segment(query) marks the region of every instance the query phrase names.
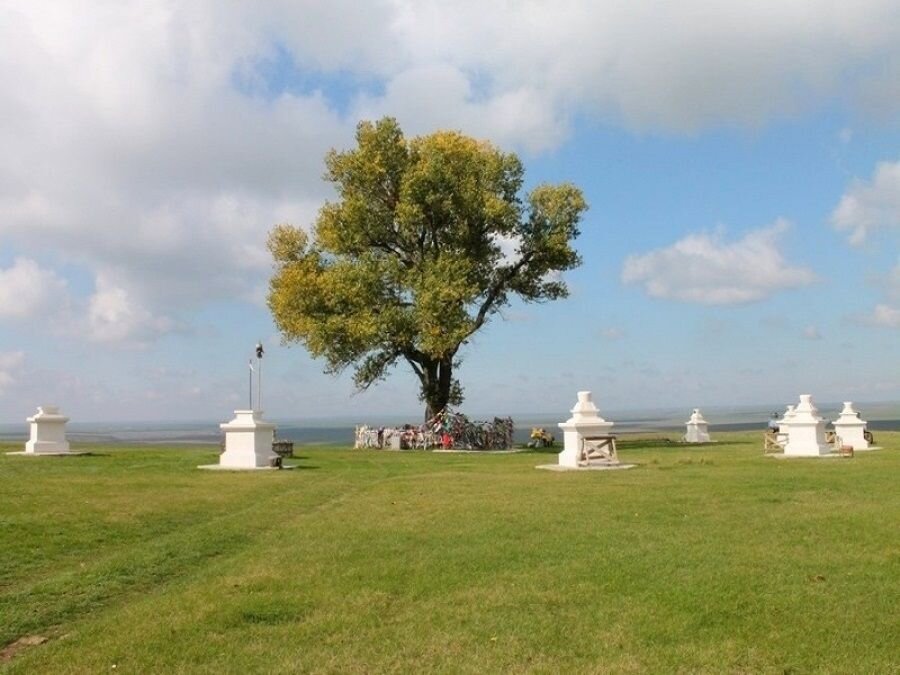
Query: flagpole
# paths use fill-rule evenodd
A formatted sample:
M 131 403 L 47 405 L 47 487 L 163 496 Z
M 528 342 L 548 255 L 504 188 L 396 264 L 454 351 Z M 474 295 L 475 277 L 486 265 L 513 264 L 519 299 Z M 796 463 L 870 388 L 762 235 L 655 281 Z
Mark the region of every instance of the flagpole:
M 252 374 L 253 376 L 252 360 L 248 361 L 249 371 L 248 373 L 249 377 L 249 407 L 252 411 L 253 408 L 252 397 Z
M 257 366 L 258 370 L 257 375 L 258 384 L 257 399 L 257 409 L 262 411 L 262 402 L 261 371 L 261 367 L 264 350 L 260 340 L 256 345 L 255 350 L 257 361 Z

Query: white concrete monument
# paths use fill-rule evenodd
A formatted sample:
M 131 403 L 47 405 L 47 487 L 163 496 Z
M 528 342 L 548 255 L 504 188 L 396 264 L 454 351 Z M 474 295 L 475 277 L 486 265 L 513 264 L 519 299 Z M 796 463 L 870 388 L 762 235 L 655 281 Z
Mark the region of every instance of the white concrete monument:
M 789 441 L 790 435 L 790 423 L 795 414 L 795 405 L 787 405 L 786 410 L 778 424 L 778 432 L 776 436 L 776 441 L 783 447 L 785 447 Z
M 684 438 L 685 442 L 692 443 L 707 443 L 711 441 L 708 431 L 708 423 L 703 417 L 699 409 L 693 409 L 690 419 L 686 423 L 686 433 Z
M 25 420 L 30 424 L 30 437 L 26 444 L 24 454 L 45 455 L 51 455 L 70 454 L 70 447 L 66 437 L 65 425 L 69 418 L 59 413 L 58 407 L 45 405 L 38 407 L 38 412 Z
M 572 416 L 567 421 L 557 424 L 564 433 L 564 447 L 558 457 L 558 463 L 560 467 L 578 468 L 582 462 L 585 445 L 585 439 L 610 435 L 610 430 L 614 423 L 607 421 L 600 416 L 597 408 L 592 401 L 592 393 L 588 391 L 579 391 L 576 404 L 571 410 Z
M 799 403 L 796 407 L 789 425 L 788 441 L 784 451 L 784 456 L 799 456 L 816 457 L 829 454 L 831 450 L 825 439 L 825 421 L 819 414 L 810 394 L 801 394 Z
M 278 457 L 273 450 L 274 433 L 276 425 L 262 419 L 263 412 L 259 410 L 235 410 L 235 419 L 219 425 L 225 435 L 225 448 L 217 465 L 209 465 L 202 468 L 212 468 L 245 470 L 278 468 L 276 464 Z
M 837 420 L 833 422 L 836 436 L 840 439 L 840 444 L 852 446 L 854 450 L 864 450 L 869 449 L 869 444 L 864 434 L 866 426 L 866 422 L 861 419 L 853 407 L 852 402 L 846 401 L 843 404 L 843 408 Z

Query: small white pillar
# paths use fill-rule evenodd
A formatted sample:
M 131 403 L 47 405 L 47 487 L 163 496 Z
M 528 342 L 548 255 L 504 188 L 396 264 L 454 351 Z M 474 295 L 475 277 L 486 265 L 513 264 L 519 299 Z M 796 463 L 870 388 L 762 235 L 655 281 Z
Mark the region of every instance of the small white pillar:
M 251 469 L 272 468 L 272 462 L 277 456 L 273 450 L 274 433 L 276 425 L 262 419 L 263 412 L 258 410 L 235 410 L 235 419 L 219 425 L 225 434 L 225 451 L 220 455 L 219 468 Z
M 799 402 L 790 421 L 788 442 L 784 451 L 785 456 L 822 456 L 830 453 L 831 449 L 825 439 L 825 420 L 820 417 L 810 394 L 801 394 Z
M 60 414 L 57 406 L 38 406 L 38 412 L 33 416 L 26 419 L 30 426 L 30 437 L 26 444 L 25 449 L 25 454 L 65 454 L 70 452 L 70 447 L 66 438 L 65 425 L 69 418 Z
M 693 409 L 690 419 L 686 423 L 686 428 L 685 441 L 689 443 L 706 443 L 711 441 L 708 431 L 708 423 L 703 417 L 699 409 Z
M 591 391 L 578 391 L 576 405 L 571 409 L 572 417 L 565 422 L 559 423 L 558 427 L 564 432 L 564 446 L 558 457 L 559 466 L 578 468 L 578 461 L 584 438 L 596 436 L 608 435 L 614 423 L 607 421 L 600 416 L 597 407 L 593 404 Z
M 854 450 L 865 450 L 869 448 L 869 444 L 864 435 L 865 428 L 867 423 L 861 419 L 853 407 L 852 402 L 846 401 L 843 404 L 843 408 L 837 420 L 833 422 L 836 436 L 839 438 L 842 445 L 848 445 L 852 446 Z

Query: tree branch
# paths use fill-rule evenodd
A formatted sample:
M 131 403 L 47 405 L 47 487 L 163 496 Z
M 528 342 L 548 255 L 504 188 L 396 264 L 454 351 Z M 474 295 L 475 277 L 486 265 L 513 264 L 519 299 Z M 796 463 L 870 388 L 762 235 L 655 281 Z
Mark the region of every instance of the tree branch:
M 533 256 L 533 252 L 528 252 L 521 257 L 515 264 L 505 270 L 505 271 L 489 289 L 476 317 L 473 327 L 467 332 L 466 337 L 467 338 L 479 330 L 484 324 L 493 306 L 510 281 L 530 262 Z

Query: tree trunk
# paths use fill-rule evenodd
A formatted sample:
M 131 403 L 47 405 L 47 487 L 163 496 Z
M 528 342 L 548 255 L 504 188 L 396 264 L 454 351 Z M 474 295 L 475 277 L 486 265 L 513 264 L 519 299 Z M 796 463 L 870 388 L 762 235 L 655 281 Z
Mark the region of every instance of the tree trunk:
M 422 395 L 426 404 L 425 419 L 427 421 L 446 408 L 449 402 L 452 383 L 452 357 L 431 361 L 422 364 L 422 373 L 420 377 L 422 385 Z

